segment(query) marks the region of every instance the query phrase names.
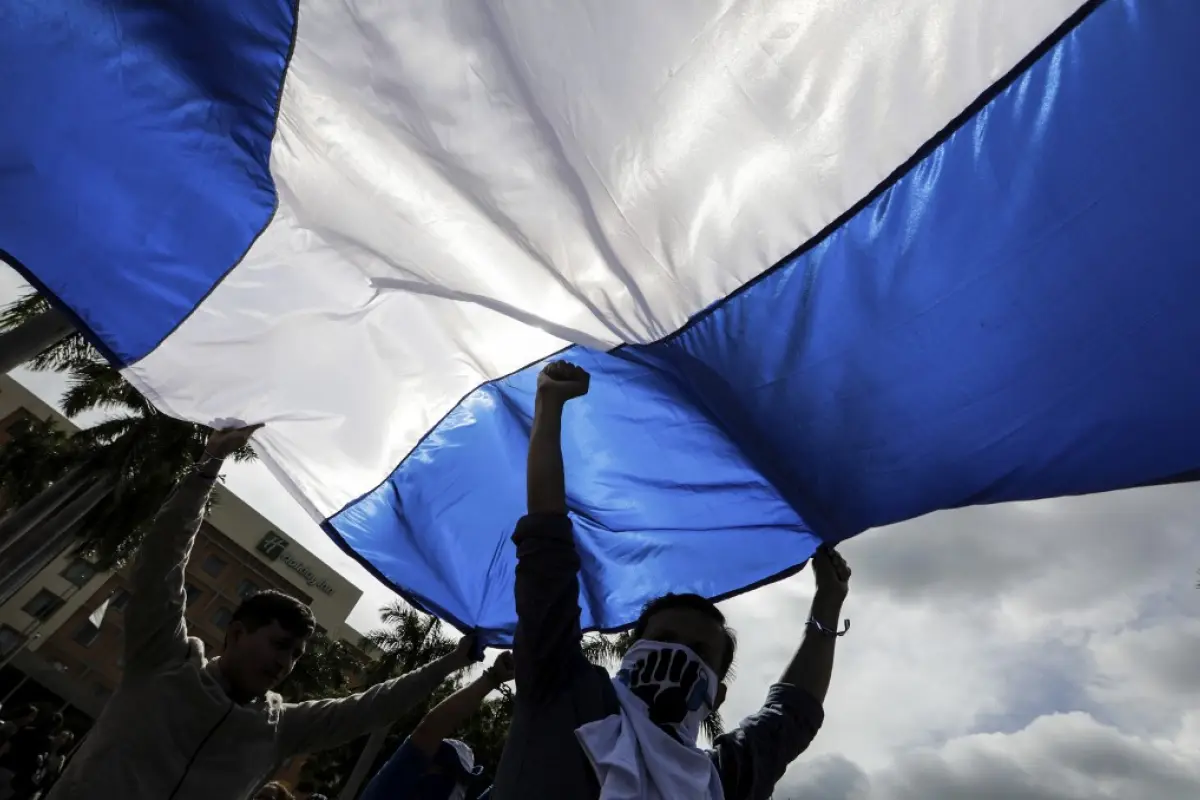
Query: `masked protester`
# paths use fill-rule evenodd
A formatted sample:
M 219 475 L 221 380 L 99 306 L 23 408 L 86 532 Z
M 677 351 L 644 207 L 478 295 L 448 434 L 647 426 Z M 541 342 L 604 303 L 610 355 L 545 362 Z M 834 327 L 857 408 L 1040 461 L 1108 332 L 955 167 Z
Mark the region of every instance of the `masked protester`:
M 836 552 L 822 547 L 811 562 L 817 588 L 803 641 L 780 681 L 769 689 L 764 706 L 738 728 L 716 738 L 709 751 L 697 746 L 703 720 L 723 702 L 737 641 L 715 604 L 697 595 L 666 595 L 646 605 L 633 630 L 634 641 L 615 678 L 585 660 L 581 650 L 579 560 L 567 507 L 561 441 L 564 406 L 588 393 L 590 378 L 584 370 L 564 362 L 554 362 L 539 376 L 527 467 L 527 513 L 512 536 L 517 548 L 515 596 L 518 619 L 514 645 L 517 690 L 514 718 L 492 791 L 492 800 L 543 798 L 650 800 L 767 800 L 790 763 L 811 743 L 823 721 L 822 705 L 829 685 L 842 605 L 847 593 L 850 569 Z
M 101 796 L 133 800 L 246 800 L 272 773 L 277 765 L 295 756 L 335 747 L 387 726 L 428 696 L 446 677 L 474 661 L 475 642 L 467 636 L 452 653 L 406 675 L 345 698 L 286 704 L 274 690 L 303 655 L 316 624 L 309 607 L 279 592 L 262 592 L 245 599 L 228 624 L 222 656 L 208 659 L 200 640 L 187 636 L 185 570 L 222 461 L 247 443 L 254 428 L 213 432 L 201 460 L 164 504 L 138 551 L 131 578 L 131 597 L 125 609 L 124 672 L 121 683 L 49 795 L 49 800 L 71 800 Z
M 481 770 L 475 765 L 472 751 L 465 743 L 448 738 L 475 713 L 488 694 L 514 678 L 514 661 L 511 653 L 504 652 L 479 678 L 453 694 L 428 713 L 366 788 L 360 800 L 472 800 L 477 798 L 471 787 Z

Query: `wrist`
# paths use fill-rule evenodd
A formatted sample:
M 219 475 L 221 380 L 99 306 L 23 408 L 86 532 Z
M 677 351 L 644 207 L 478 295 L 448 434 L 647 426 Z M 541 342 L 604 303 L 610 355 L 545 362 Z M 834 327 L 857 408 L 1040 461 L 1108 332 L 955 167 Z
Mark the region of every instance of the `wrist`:
M 212 455 L 205 452 L 196 463 L 194 469 L 204 477 L 213 480 L 217 479 L 222 466 L 223 466 L 224 458 Z
M 847 593 L 831 589 L 818 589 L 814 596 L 811 607 L 810 615 L 820 623 L 829 627 L 836 627 L 840 618 L 843 604 Z
M 552 393 L 539 390 L 535 395 L 535 413 L 547 414 L 545 413 L 561 414 L 566 401 Z

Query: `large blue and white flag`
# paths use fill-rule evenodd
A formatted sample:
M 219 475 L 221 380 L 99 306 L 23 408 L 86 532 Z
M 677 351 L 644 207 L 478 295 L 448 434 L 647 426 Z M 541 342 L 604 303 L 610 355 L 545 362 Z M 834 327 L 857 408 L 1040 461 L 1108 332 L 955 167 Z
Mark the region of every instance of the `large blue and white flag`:
M 590 395 L 569 407 L 564 446 L 583 569 L 584 626 L 608 629 L 630 621 L 643 601 L 668 589 L 725 597 L 797 568 L 818 544 L 945 507 L 1106 490 L 1160 480 L 1200 467 L 1200 157 L 1199 3 L 1194 0 L 1020 0 L 670 0 L 9 0 L 0 6 L 0 246 L 34 284 L 67 310 L 162 411 L 188 420 L 266 422 L 256 448 L 274 473 L 345 548 L 414 601 L 464 628 L 479 626 L 503 640 L 514 627 L 512 527 L 524 508 L 524 463 L 536 371 L 552 355 L 573 359 L 594 373 Z

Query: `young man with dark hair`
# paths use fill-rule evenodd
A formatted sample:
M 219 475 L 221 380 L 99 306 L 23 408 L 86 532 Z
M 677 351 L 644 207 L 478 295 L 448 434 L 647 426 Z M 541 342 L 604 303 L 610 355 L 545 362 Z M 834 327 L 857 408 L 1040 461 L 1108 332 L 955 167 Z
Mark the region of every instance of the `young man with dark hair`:
M 735 655 L 736 639 L 713 602 L 696 595 L 667 595 L 647 604 L 634 628 L 635 642 L 625 656 L 615 679 L 588 663 L 581 653 L 579 559 L 568 514 L 560 436 L 564 404 L 589 392 L 589 374 L 574 365 L 555 361 L 539 375 L 527 470 L 527 513 L 512 536 L 517 548 L 515 594 L 518 623 L 514 645 L 517 692 L 514 718 L 492 793 L 492 800 L 524 800 L 528 798 L 637 798 L 641 800 L 767 800 L 790 763 L 811 743 L 823 720 L 822 705 L 831 679 L 836 631 L 851 572 L 838 553 L 822 547 L 811 561 L 817 587 L 804 640 L 781 679 L 769 689 L 765 706 L 735 729 L 717 738 L 709 752 L 696 747 L 701 723 L 725 699 L 727 677 Z
M 124 611 L 125 633 L 123 681 L 49 796 L 49 800 L 110 797 L 125 800 L 245 800 L 288 758 L 337 746 L 386 727 L 427 696 L 451 674 L 474 661 L 474 638 L 463 638 L 453 653 L 410 673 L 350 697 L 289 704 L 273 691 L 303 654 L 315 627 L 311 612 L 303 603 L 276 592 L 262 592 L 243 601 L 229 626 L 221 657 L 208 659 L 200 640 L 187 636 L 185 570 L 212 489 L 224 460 L 247 443 L 254 429 L 215 431 L 209 438 L 203 458 L 164 504 L 138 552 L 131 578 L 131 598 Z

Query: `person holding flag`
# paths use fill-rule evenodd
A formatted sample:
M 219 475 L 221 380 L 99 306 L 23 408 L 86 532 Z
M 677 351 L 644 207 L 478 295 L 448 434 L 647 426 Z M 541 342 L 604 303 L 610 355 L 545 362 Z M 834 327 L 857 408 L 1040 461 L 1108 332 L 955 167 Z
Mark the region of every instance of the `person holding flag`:
M 209 659 L 200 640 L 188 636 L 184 576 L 193 545 L 223 460 L 248 442 L 256 427 L 212 432 L 201 460 L 165 502 L 138 551 L 131 577 L 131 598 L 125 609 L 124 673 L 120 685 L 50 793 L 49 800 L 106 797 L 128 800 L 246 800 L 288 758 L 337 746 L 387 726 L 434 691 L 443 680 L 477 660 L 475 637 L 464 637 L 453 652 L 410 673 L 348 697 L 289 704 L 273 691 L 303 655 L 316 624 L 309 606 L 280 592 L 261 592 L 245 599 L 231 617 L 221 657 Z M 99 627 L 109 606 L 107 599 L 88 619 Z

